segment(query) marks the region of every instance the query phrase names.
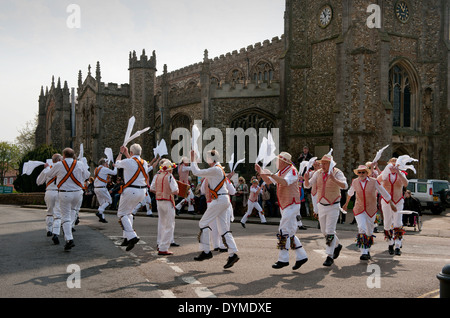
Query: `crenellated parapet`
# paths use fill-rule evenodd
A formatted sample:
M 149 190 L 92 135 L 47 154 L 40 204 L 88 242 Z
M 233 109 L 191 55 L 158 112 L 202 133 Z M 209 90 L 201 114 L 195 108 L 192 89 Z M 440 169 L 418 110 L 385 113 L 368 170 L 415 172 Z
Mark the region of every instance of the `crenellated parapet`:
M 135 50 L 129 53 L 129 69 L 143 68 L 148 69 L 152 69 L 156 70 L 156 55 L 155 51 L 152 52 L 152 56 L 150 58 L 146 55 L 145 50 L 144 48 L 139 59 L 138 58 Z

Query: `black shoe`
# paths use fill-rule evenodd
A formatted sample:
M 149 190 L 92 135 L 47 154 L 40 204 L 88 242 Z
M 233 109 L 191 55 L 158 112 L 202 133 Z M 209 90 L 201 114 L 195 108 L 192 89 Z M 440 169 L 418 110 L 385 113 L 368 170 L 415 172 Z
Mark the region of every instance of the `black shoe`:
M 55 245 L 59 245 L 60 243 L 60 242 L 58 237 L 55 233 L 52 238 L 52 240 L 54 244 Z
M 401 252 L 400 248 L 395 248 L 395 250 L 394 254 L 400 256 L 401 254 Z
M 308 258 L 307 258 L 300 260 L 296 261 L 295 265 L 291 268 L 294 270 L 295 270 L 299 269 L 302 265 L 308 261 Z
M 67 241 L 64 247 L 64 250 L 67 251 L 71 249 L 71 248 L 75 246 L 73 240 L 68 240 L 70 241 Z
M 106 219 L 102 218 L 98 220 L 100 221 L 98 222 L 104 223 L 108 223 L 108 221 Z
M 138 237 L 136 237 L 132 238 L 132 239 L 128 241 L 128 244 L 126 248 L 126 251 L 129 251 L 134 248 L 135 244 L 140 240 Z
M 228 252 L 228 249 L 226 248 L 220 248 L 217 250 L 221 253 L 226 252 Z
M 246 227 L 245 223 L 241 222 L 240 223 L 244 229 L 245 227 L 246 229 Z
M 199 255 L 200 256 L 194 257 L 195 262 L 196 261 L 202 261 L 207 259 L 211 259 L 213 256 L 211 250 L 209 253 L 205 253 L 203 250 Z
M 306 227 L 302 225 L 303 226 L 299 226 L 298 229 L 301 230 L 307 230 L 307 228 Z
M 331 266 L 334 262 L 333 258 L 332 258 L 329 256 L 328 256 L 323 264 L 323 266 Z
M 389 245 L 389 250 L 388 250 L 390 255 L 394 255 L 394 246 L 393 245 Z
M 228 257 L 227 263 L 224 266 L 225 269 L 232 267 L 239 259 L 238 255 L 237 254 L 233 254 L 233 256 Z
M 127 246 L 129 242 L 128 241 L 125 237 L 123 241 L 120 245 L 121 246 Z
M 75 225 L 78 225 L 80 221 L 78 216 L 75 222 Z
M 51 231 L 47 231 L 47 235 L 46 233 L 47 237 L 48 237 L 52 236 L 52 232 Z
M 341 249 L 342 249 L 342 245 L 340 244 L 334 249 L 333 258 L 333 259 L 337 259 L 339 257 Z
M 363 254 L 360 256 L 360 260 L 370 260 L 371 256 L 370 258 L 370 254 Z
M 272 268 L 277 269 L 279 269 L 285 267 L 289 265 L 289 262 L 285 262 L 277 261 L 276 263 L 272 265 Z
M 181 246 L 177 243 L 174 242 L 169 245 L 172 247 L 177 247 Z

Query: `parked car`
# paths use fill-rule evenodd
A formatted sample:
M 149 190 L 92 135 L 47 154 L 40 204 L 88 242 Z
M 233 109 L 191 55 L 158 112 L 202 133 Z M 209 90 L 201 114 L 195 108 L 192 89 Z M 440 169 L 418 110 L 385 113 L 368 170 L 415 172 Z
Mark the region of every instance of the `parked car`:
M 438 215 L 448 207 L 450 207 L 450 185 L 447 180 L 425 179 L 410 179 L 408 184 L 407 189 L 411 191 L 413 197 L 414 197 L 420 201 L 422 208 L 426 209 L 430 209 L 432 213 Z

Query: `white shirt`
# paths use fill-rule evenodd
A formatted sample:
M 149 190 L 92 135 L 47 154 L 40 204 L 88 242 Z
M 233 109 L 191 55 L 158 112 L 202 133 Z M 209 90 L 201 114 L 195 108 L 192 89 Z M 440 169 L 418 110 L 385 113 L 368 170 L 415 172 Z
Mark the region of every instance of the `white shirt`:
M 77 160 L 76 165 L 72 173 L 78 182 L 83 185 L 85 180 L 87 180 L 90 176 L 88 168 L 81 160 Z M 66 176 L 67 172 L 62 162 L 57 162 L 51 169 L 47 170 L 46 174 L 47 178 L 51 179 L 56 176 L 57 176 L 56 184 L 58 185 L 62 179 Z M 71 191 L 82 190 L 73 180 L 70 176 L 66 181 L 58 190 Z M 67 158 L 63 160 L 67 163 L 69 170 L 70 170 L 74 160 L 73 158 Z
M 376 189 L 385 200 L 389 201 L 391 200 L 391 196 L 390 195 L 383 186 L 380 185 L 378 181 L 375 181 L 375 185 Z M 352 185 L 349 189 L 348 194 L 350 197 L 354 195 L 355 194 L 355 190 Z M 358 179 L 362 186 L 364 188 L 368 180 L 368 178 L 367 176 L 364 180 L 360 180 L 358 177 Z
M 217 164 L 212 167 L 205 169 L 199 169 L 197 163 L 192 161 L 191 166 L 191 172 L 195 175 L 197 176 L 206 178 L 208 181 L 208 185 L 210 189 L 215 189 L 223 179 L 224 177 L 224 173 L 222 169 Z M 228 194 L 228 190 L 226 185 L 221 187 L 223 188 L 219 189 L 218 194 Z
M 100 166 L 101 168 L 99 172 L 98 173 L 98 177 L 104 180 L 107 180 L 107 176 L 110 175 L 117 175 L 117 167 L 114 167 L 114 170 L 112 170 L 104 166 Z M 105 187 L 107 184 L 99 179 L 97 178 L 95 178 L 94 183 L 94 187 Z
M 135 155 L 130 158 L 128 158 L 123 160 L 119 160 L 115 162 L 115 167 L 119 169 L 121 168 L 123 169 L 124 181 L 125 184 L 132 178 L 138 169 L 138 165 L 133 158 L 137 158 L 139 160 L 140 160 L 140 156 Z M 132 184 L 132 185 L 139 186 L 146 186 L 147 184 L 145 178 L 142 173 L 139 173 L 138 177 L 136 179 Z M 148 168 L 148 164 L 144 159 L 143 167 L 145 171 L 146 175 L 147 174 L 152 170 Z
M 288 185 L 290 185 L 295 182 L 298 182 L 298 176 L 293 174 L 293 169 L 290 169 L 288 173 L 284 175 L 283 179 L 287 182 Z M 270 181 L 274 184 L 278 184 L 277 183 L 274 179 L 269 176 Z M 280 175 L 280 171 L 277 171 L 276 175 L 278 176 Z
M 37 185 L 41 185 L 45 183 L 46 184 L 51 180 L 46 173 L 50 170 L 52 166 L 47 166 L 39 175 L 36 181 Z M 56 182 L 52 182 L 47 188 L 46 186 L 46 190 L 58 190 Z

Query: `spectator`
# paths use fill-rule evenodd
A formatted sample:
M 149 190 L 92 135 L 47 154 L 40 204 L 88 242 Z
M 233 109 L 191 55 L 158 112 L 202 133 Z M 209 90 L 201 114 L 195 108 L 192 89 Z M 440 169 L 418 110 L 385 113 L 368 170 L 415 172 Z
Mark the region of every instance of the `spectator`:
M 83 198 L 82 207 L 88 208 L 92 208 L 94 200 L 93 200 L 95 195 L 94 192 L 94 179 L 95 178 L 91 177 L 87 180 L 86 180 L 84 185 L 85 185 L 84 189 Z
M 120 195 L 119 191 L 122 185 L 123 187 L 124 183 L 123 180 L 121 177 L 117 177 L 117 181 L 113 188 L 110 191 L 111 197 L 113 198 L 113 202 L 111 206 L 113 210 L 117 210 L 118 204 L 119 198 L 120 200 Z
M 238 185 L 236 188 L 236 195 L 235 193 L 236 200 L 236 204 L 235 206 L 237 212 L 238 210 L 239 215 L 243 215 L 243 211 L 247 205 L 248 197 L 249 192 L 247 184 L 246 185 L 245 180 L 243 177 L 239 177 L 238 181 Z
M 297 160 L 298 165 L 303 161 L 308 161 L 314 156 L 309 152 L 309 148 L 306 146 L 303 147 L 303 151 L 300 155 Z
M 404 194 L 404 210 L 418 212 L 419 215 L 422 215 L 421 211 L 421 206 L 419 201 L 411 195 L 411 191 L 410 190 L 406 190 Z M 405 214 L 403 215 L 403 219 L 402 221 L 404 225 L 409 226 L 413 226 L 414 224 L 414 214 Z

